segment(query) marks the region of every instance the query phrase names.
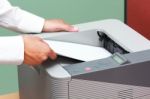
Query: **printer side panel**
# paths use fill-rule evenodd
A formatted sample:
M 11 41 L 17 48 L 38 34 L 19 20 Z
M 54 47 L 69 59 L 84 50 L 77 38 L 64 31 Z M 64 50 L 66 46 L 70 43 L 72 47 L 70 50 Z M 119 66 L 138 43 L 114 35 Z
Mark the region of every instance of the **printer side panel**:
M 22 66 L 18 66 L 18 73 L 19 85 L 20 99 L 41 99 L 42 92 L 41 94 L 40 90 L 41 92 L 40 87 L 40 78 L 39 73 L 35 70 L 26 65 L 20 65 Z
M 143 99 L 143 97 L 149 97 L 146 99 L 149 99 L 150 97 L 150 81 L 149 77 L 150 65 L 150 61 L 146 62 L 144 62 L 136 64 L 131 64 L 129 65 L 111 69 L 100 71 L 88 73 L 83 74 L 74 76 L 69 84 L 69 93 L 70 97 L 74 97 L 70 99 L 85 99 L 89 97 L 91 97 L 88 99 L 98 99 L 94 97 L 97 97 L 101 99 Z
M 26 65 L 20 65 L 22 66 L 18 66 L 18 71 L 19 83 L 20 99 L 69 99 L 68 96 L 69 95 L 68 88 L 69 90 L 68 86 L 70 79 L 71 78 L 60 79 L 54 78 L 49 75 L 45 70 L 44 68 L 39 68 L 39 70 L 33 69 Z
M 150 87 L 144 87 L 138 86 L 126 85 L 114 83 L 110 83 L 97 81 L 86 80 L 78 79 L 72 79 L 69 84 L 69 99 L 149 99 L 150 97 Z
M 135 53 L 131 53 L 124 55 L 122 55 L 122 58 L 126 58 L 127 62 L 126 60 L 122 65 L 122 62 L 116 61 L 115 57 L 110 57 L 103 60 L 98 60 L 90 62 L 75 64 L 70 66 L 64 67 L 72 76 L 72 80 L 69 83 L 69 95 L 70 99 L 149 99 L 150 97 L 150 81 L 149 77 L 150 71 L 150 50 L 146 50 L 148 51 L 143 51 Z
M 70 80 L 69 78 L 64 79 L 60 79 L 54 78 L 49 75 L 48 74 L 48 73 L 43 70 L 43 72 L 41 74 L 42 87 L 41 90 L 43 94 L 42 99 L 69 99 L 68 97 L 69 93 L 68 91 L 69 87 L 68 89 L 68 84 Z

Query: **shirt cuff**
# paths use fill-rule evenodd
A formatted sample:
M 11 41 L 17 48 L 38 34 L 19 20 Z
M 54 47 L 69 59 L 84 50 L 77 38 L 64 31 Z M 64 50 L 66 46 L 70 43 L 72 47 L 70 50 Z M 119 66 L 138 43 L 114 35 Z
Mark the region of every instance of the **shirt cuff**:
M 13 36 L 11 37 L 0 37 L 0 64 L 12 64 L 19 65 L 23 63 L 24 57 L 24 44 L 22 36 Z

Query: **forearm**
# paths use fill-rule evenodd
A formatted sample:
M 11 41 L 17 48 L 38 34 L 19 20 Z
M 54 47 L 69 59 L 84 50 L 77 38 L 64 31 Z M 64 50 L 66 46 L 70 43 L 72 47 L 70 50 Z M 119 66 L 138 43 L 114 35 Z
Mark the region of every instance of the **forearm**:
M 10 29 L 14 31 L 28 33 L 34 32 L 37 33 L 41 32 L 44 25 L 44 21 L 45 21 L 44 19 L 40 17 L 30 13 L 21 9 L 20 8 L 11 6 L 11 4 L 6 0 L 0 0 L 0 26 L 3 27 Z

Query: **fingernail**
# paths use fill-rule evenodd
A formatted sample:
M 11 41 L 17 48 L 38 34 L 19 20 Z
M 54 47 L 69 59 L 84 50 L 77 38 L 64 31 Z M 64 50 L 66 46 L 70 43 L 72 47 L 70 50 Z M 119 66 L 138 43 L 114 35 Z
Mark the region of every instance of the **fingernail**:
M 79 30 L 78 27 L 73 27 L 73 31 L 75 31 L 75 32 Z
M 55 60 L 57 57 L 56 53 L 55 55 L 54 53 L 53 59 Z
M 57 58 L 57 54 L 54 52 L 52 52 L 51 55 L 51 59 L 54 60 Z

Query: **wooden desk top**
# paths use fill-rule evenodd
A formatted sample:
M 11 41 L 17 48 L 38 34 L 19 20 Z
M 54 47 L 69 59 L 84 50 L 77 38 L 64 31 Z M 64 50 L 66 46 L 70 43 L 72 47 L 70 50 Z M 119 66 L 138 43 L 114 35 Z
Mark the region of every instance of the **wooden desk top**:
M 0 99 L 19 99 L 19 92 L 14 92 L 16 93 L 11 93 L 3 95 L 0 95 Z

